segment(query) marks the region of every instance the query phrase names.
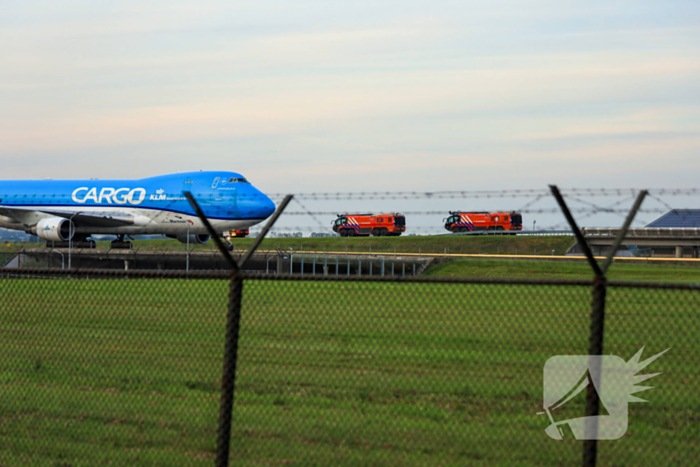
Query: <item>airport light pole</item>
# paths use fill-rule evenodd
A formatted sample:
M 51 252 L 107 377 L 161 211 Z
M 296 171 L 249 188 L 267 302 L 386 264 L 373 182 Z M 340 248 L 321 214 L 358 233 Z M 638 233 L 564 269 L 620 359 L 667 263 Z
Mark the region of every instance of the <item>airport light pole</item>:
M 269 274 L 269 262 L 270 260 L 275 258 L 275 256 L 271 256 L 266 262 L 266 274 Z
M 55 252 L 61 255 L 62 261 L 62 270 L 65 269 L 65 258 L 63 254 L 64 253 L 62 253 L 56 249 L 52 249 L 51 252 Z
M 71 258 L 72 244 L 73 230 L 74 232 L 73 225 L 73 218 L 78 215 L 80 214 L 80 212 L 76 212 L 76 213 L 69 217 L 69 242 L 68 263 L 68 268 L 70 271 L 71 267 Z

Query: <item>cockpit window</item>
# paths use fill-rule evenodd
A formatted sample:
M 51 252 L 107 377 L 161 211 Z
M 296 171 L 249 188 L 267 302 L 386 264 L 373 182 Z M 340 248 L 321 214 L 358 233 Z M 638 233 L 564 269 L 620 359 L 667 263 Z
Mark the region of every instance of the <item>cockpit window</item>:
M 244 183 L 249 183 L 245 178 L 239 177 L 233 177 L 229 179 L 229 183 L 237 183 L 235 182 Z

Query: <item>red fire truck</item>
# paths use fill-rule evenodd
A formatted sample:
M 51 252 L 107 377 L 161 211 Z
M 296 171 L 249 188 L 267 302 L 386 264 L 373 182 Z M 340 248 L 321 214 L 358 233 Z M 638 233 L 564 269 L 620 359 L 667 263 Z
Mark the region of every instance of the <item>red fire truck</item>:
M 450 217 L 444 220 L 444 225 L 446 230 L 453 232 L 486 231 L 517 231 L 522 230 L 522 215 L 516 211 L 506 212 L 472 212 L 450 211 Z
M 339 214 L 336 220 L 332 222 L 332 227 L 334 231 L 344 237 L 361 236 L 399 236 L 405 231 L 406 227 L 404 215 L 397 213 L 389 213 L 387 214 Z
M 229 234 L 225 237 L 230 240 L 230 238 L 239 237 L 245 237 L 249 235 L 249 231 L 250 230 L 247 229 L 243 230 L 232 230 L 227 233 Z

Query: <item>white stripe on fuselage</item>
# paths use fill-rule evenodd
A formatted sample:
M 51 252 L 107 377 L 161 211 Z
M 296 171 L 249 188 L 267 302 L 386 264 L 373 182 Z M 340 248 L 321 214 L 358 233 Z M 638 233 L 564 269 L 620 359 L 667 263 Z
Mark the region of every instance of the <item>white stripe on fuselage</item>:
M 134 224 L 120 227 L 98 227 L 76 226 L 76 233 L 113 234 L 145 235 L 156 234 L 167 234 L 174 235 L 186 233 L 195 234 L 207 234 L 208 232 L 197 216 L 188 215 L 182 213 L 153 209 L 129 207 L 131 208 L 98 205 L 94 206 L 82 206 L 78 209 L 70 209 L 60 206 L 6 206 L 2 207 L 21 209 L 34 212 L 46 218 L 57 217 L 40 211 L 55 211 L 89 213 L 94 212 L 106 213 L 112 212 L 130 215 L 134 217 Z M 215 231 L 220 232 L 231 230 L 244 230 L 264 220 L 242 219 L 210 219 L 209 221 Z M 19 224 L 11 224 L 4 222 L 0 217 L 0 227 L 18 230 L 24 230 L 24 228 L 18 229 Z

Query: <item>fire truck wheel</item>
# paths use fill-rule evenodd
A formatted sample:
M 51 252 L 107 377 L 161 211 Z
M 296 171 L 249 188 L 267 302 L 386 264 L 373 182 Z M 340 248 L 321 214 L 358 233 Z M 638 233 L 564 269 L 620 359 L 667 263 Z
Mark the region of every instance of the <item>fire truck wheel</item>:
M 348 231 L 345 229 L 341 229 L 340 232 L 340 236 L 343 237 L 347 237 L 348 235 Z
M 386 228 L 382 228 L 381 231 L 381 236 L 387 236 L 388 234 L 388 230 Z
M 377 237 L 381 235 L 380 233 L 380 229 L 376 228 L 375 227 L 372 231 L 372 236 Z

